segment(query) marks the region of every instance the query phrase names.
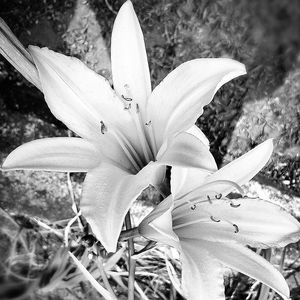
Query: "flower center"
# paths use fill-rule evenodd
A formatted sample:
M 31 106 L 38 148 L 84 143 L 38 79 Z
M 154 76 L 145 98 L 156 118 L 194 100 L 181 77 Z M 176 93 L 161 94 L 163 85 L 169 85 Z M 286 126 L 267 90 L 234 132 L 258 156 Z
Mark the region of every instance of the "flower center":
M 154 161 L 157 153 L 157 149 L 156 144 L 155 137 L 153 132 L 152 121 L 144 122 L 143 119 L 142 113 L 140 110 L 139 104 L 133 99 L 132 94 L 128 85 L 127 84 L 124 86 L 125 90 L 125 95 L 121 95 L 120 100 L 124 103 L 124 108 L 130 115 L 137 133 L 138 141 L 141 151 L 137 151 L 136 147 L 133 146 L 133 144 L 120 129 L 116 128 L 113 124 L 106 124 L 102 121 L 100 121 L 100 125 L 101 133 L 104 134 L 108 132 L 113 135 L 116 140 L 122 149 L 124 153 L 128 159 L 131 163 L 135 171 L 138 172 L 146 165 L 151 161 Z
M 133 98 L 130 88 L 128 84 L 124 86 L 126 94 L 121 96 L 124 104 L 124 109 L 129 111 L 136 129 L 137 134 L 140 145 L 142 149 L 142 155 L 146 164 L 151 161 L 154 161 L 157 153 L 157 149 L 155 137 L 153 132 L 152 121 L 144 122 L 142 114 L 139 105 Z
M 238 225 L 226 219 L 217 217 L 208 211 L 206 211 L 200 204 L 212 204 L 217 201 L 221 200 L 230 200 L 214 190 L 214 186 L 225 185 L 225 188 L 229 186 L 233 187 L 239 191 L 243 196 L 243 191 L 239 185 L 234 182 L 225 180 L 219 180 L 206 184 L 199 188 L 194 190 L 196 195 L 194 196 L 190 193 L 186 194 L 179 199 L 175 200 L 175 207 L 173 210 L 173 228 L 174 230 L 195 224 L 202 223 L 207 223 L 211 221 L 217 223 L 224 222 L 233 226 L 234 233 L 238 233 L 239 229 Z M 235 209 L 242 205 L 239 203 L 235 203 L 232 199 L 229 202 L 230 207 Z M 202 211 L 197 211 L 199 207 Z M 219 213 L 222 214 L 222 211 Z

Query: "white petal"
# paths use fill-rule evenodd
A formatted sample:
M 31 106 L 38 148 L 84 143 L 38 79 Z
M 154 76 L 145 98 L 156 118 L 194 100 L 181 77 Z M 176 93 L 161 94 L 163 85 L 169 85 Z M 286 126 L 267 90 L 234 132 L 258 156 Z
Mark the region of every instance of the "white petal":
M 208 139 L 202 131 L 197 125 L 193 125 L 193 126 L 186 131 L 186 132 L 191 134 L 195 136 L 204 144 L 209 148 L 209 146 L 210 144 Z
M 197 241 L 189 240 L 182 240 L 181 244 L 183 251 L 181 255 L 182 265 L 182 281 L 184 290 L 188 300 L 197 300 L 201 299 L 206 300 L 225 300 L 224 289 L 223 270 L 218 260 L 213 256 Z
M 224 84 L 235 77 L 245 74 L 245 69 L 244 65 L 233 60 L 219 58 L 221 59 L 196 59 L 182 64 L 169 74 L 154 90 L 149 99 L 147 111 L 147 119 L 152 121 L 152 125 L 156 136 L 158 148 L 162 144 L 164 139 L 175 133 L 189 129 L 203 112 L 203 107 L 211 101 L 216 91 Z
M 80 138 L 69 138 L 60 137 L 56 138 L 48 138 L 36 140 L 22 145 L 11 152 L 2 165 L 3 170 L 27 169 L 36 170 L 58 171 L 69 172 L 86 172 L 90 169 L 96 167 L 101 162 L 101 153 L 89 142 Z
M 271 138 L 267 140 L 248 152 L 237 159 L 228 164 L 207 178 L 206 183 L 212 182 L 218 180 L 225 180 L 232 181 L 240 185 L 242 185 L 246 183 L 250 180 L 265 166 L 269 159 L 272 153 L 273 149 L 273 142 Z M 227 189 L 223 190 L 218 191 L 225 195 L 229 193 L 233 189 Z
M 175 201 L 180 198 L 187 193 L 202 185 L 205 180 L 206 177 L 212 174 L 212 172 L 207 170 L 195 168 L 187 168 L 183 167 L 173 166 L 171 170 L 171 190 L 172 194 L 174 197 Z
M 293 217 L 285 211 L 279 206 L 270 202 L 259 199 L 242 198 L 235 201 L 215 200 L 211 203 L 199 204 L 193 212 L 187 207 L 185 215 L 177 216 L 174 224 L 175 232 L 180 238 L 189 238 L 221 242 L 230 242 L 237 241 L 241 244 L 248 245 L 258 248 L 283 247 L 290 243 L 300 240 L 300 223 Z M 179 210 L 174 209 L 174 216 L 176 216 L 175 212 Z M 220 220 L 218 223 L 212 220 Z
M 173 196 L 175 200 L 179 198 L 188 192 L 193 190 L 201 185 L 204 181 L 207 176 L 211 174 L 211 171 L 195 168 L 187 168 L 183 167 L 173 166 L 171 172 L 171 191 Z M 207 138 L 201 130 L 195 125 L 188 130 L 186 132 L 191 134 L 198 138 L 209 150 L 209 142 Z
M 174 166 L 172 165 L 178 166 L 198 168 L 206 170 L 211 171 L 211 172 L 217 170 L 217 166 L 213 157 L 206 145 L 201 142 L 198 138 L 191 134 L 184 132 L 178 134 L 174 137 L 170 139 L 168 143 L 165 151 L 162 149 L 166 148 L 163 145 L 157 156 L 157 161 L 164 164 Z
M 289 298 L 289 289 L 287 284 L 284 278 L 279 271 L 274 268 L 270 263 L 263 258 L 247 248 L 241 245 L 233 243 L 228 244 L 222 243 L 211 243 L 204 241 L 199 241 L 199 245 L 205 248 L 225 265 L 234 269 L 261 282 L 275 290 L 275 291 L 285 299 Z
M 146 107 L 147 99 L 151 92 L 151 85 L 150 76 L 145 47 L 143 36 L 138 20 L 133 8 L 131 1 L 126 1 L 120 9 L 115 21 L 112 34 L 111 47 L 111 56 L 112 72 L 114 87 L 119 95 L 123 95 L 130 98 L 139 103 L 140 108 L 143 114 Z
M 123 135 L 122 140 L 127 139 L 132 147 L 140 153 L 141 147 L 137 135 L 135 126 L 129 111 L 125 110 L 122 102 L 111 88 L 107 80 L 91 70 L 83 64 L 80 60 L 57 53 L 46 48 L 40 49 L 41 48 L 31 46 L 30 51 L 37 66 L 42 84 L 45 99 L 50 109 L 55 116 L 80 136 L 99 144 L 106 156 L 116 161 L 121 160 L 123 165 L 127 168 L 129 168 L 128 160 L 123 153 L 123 157 L 119 156 L 123 151 L 116 139 L 115 135 L 119 136 Z
M 54 115 L 80 136 L 90 139 L 97 139 L 106 137 L 101 132 L 101 122 L 102 120 L 109 129 L 112 123 L 115 127 L 126 130 L 129 125 L 133 128 L 133 123 L 129 113 L 125 111 L 122 102 L 115 94 L 111 88 L 108 81 L 101 76 L 91 70 L 78 59 L 60 54 L 45 48 L 41 48 L 30 46 L 30 52 L 37 66 L 42 84 L 46 102 Z
M 139 233 L 146 238 L 155 241 L 169 245 L 174 247 L 178 249 L 180 248 L 179 244 L 179 240 L 177 236 L 174 232 L 172 228 L 172 218 L 173 200 L 171 195 L 165 199 L 143 220 L 139 226 Z
M 92 170 L 87 174 L 84 184 L 82 200 L 80 205 L 82 213 L 91 226 L 92 230 L 108 252 L 115 252 L 117 243 L 125 216 L 133 202 L 141 192 L 144 189 L 155 180 L 156 169 L 160 166 L 154 163 L 149 164 L 141 170 L 138 174 L 134 175 L 128 173 L 114 166 L 104 163 L 102 163 L 99 167 Z

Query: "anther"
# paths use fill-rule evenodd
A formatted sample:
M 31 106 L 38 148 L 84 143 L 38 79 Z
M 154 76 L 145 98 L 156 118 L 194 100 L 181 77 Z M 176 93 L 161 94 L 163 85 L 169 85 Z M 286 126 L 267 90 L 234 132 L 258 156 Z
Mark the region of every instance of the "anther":
M 121 95 L 122 99 L 126 101 L 131 102 L 132 100 L 133 99 L 129 97 L 125 97 L 124 95 Z
M 221 199 L 222 198 L 222 194 L 221 193 L 216 195 L 215 196 L 216 199 Z
M 124 106 L 124 110 L 127 110 L 131 109 L 131 104 L 130 102 L 128 106 Z
M 234 229 L 234 233 L 238 233 L 239 232 L 239 228 L 236 224 L 232 224 L 235 230 Z
M 215 222 L 220 222 L 222 220 L 217 219 L 212 216 L 210 216 L 210 219 Z
M 151 119 L 149 122 L 145 123 L 146 126 L 150 126 L 152 123 Z
M 139 109 L 139 105 L 140 104 L 136 103 L 136 111 L 138 114 L 140 110 Z
M 240 207 L 241 204 L 235 204 L 232 202 L 230 202 L 230 206 L 234 208 Z
M 211 205 L 212 203 L 212 201 L 209 195 L 207 195 L 207 198 L 210 203 Z
M 191 210 L 195 210 L 196 209 L 196 205 L 195 203 L 192 207 L 191 205 Z
M 101 122 L 100 120 L 101 128 L 101 132 L 103 135 L 106 131 L 107 133 L 107 128 L 102 120 Z

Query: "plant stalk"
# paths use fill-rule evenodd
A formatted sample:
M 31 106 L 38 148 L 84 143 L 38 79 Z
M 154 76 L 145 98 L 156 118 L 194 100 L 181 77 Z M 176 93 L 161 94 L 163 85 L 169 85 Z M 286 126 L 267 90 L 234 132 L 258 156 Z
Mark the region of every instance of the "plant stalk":
M 129 268 L 128 285 L 128 300 L 134 300 L 134 292 L 135 274 L 135 270 L 136 260 L 131 256 L 133 256 L 135 251 L 134 248 L 134 242 L 132 237 L 130 237 L 127 242 L 128 244 L 128 264 Z M 125 219 L 125 226 L 127 231 L 132 229 L 130 211 L 129 211 L 126 216 Z
M 103 260 L 100 253 L 99 249 L 97 249 L 98 254 L 96 262 L 97 265 L 105 287 L 111 294 L 113 298 L 113 299 L 117 299 L 113 290 L 110 284 L 105 271 L 103 264 Z

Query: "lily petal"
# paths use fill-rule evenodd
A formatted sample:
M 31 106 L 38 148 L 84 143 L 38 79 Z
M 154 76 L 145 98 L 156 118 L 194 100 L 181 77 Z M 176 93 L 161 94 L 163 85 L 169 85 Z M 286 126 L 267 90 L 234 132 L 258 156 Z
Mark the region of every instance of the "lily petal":
M 110 164 L 102 163 L 100 166 L 88 172 L 84 183 L 82 200 L 80 205 L 82 213 L 87 220 L 97 238 L 103 245 L 108 252 L 115 252 L 117 243 L 125 216 L 133 202 L 141 192 L 144 189 L 155 180 L 156 173 L 156 169 L 160 167 L 158 164 L 150 163 L 135 175 L 130 174 Z
M 135 128 L 129 113 L 124 110 L 124 106 L 122 102 L 112 89 L 108 81 L 90 69 L 78 59 L 60 54 L 45 48 L 30 46 L 30 52 L 38 69 L 46 101 L 53 114 L 60 120 L 64 122 L 68 127 L 82 137 L 89 139 L 93 138 L 96 139 L 104 138 L 108 135 L 102 134 L 101 121 L 109 128 L 111 124 L 122 130 L 132 130 L 132 136 L 135 132 Z
M 22 145 L 11 152 L 4 162 L 2 166 L 4 170 L 28 169 L 33 170 L 59 171 L 66 172 L 86 172 L 90 169 L 95 167 L 100 164 L 101 155 L 97 149 L 89 142 L 80 138 L 69 138 L 59 137 L 57 138 L 51 138 L 39 139 Z
M 254 177 L 267 163 L 272 153 L 273 149 L 273 139 L 268 139 L 245 154 L 226 165 L 216 172 L 211 175 L 207 177 L 206 183 L 208 183 L 219 180 L 225 180 L 232 181 L 240 185 L 242 185 L 246 183 Z M 233 190 L 231 189 L 226 189 L 222 190 L 219 190 L 219 193 L 226 195 Z
M 183 167 L 173 166 L 171 170 L 171 192 L 174 197 L 175 201 L 196 188 L 202 185 L 205 181 L 206 177 L 212 174 L 212 172 L 208 170 L 201 169 L 195 168 L 187 168 Z
M 165 199 L 143 220 L 139 226 L 139 232 L 143 237 L 159 242 L 163 243 L 176 248 L 179 250 L 180 248 L 178 236 L 174 232 L 172 228 L 172 217 L 173 201 L 172 194 Z
M 206 170 L 211 171 L 211 172 L 217 170 L 217 166 L 213 157 L 206 145 L 201 142 L 198 138 L 191 134 L 184 132 L 178 134 L 174 137 L 170 139 L 164 151 L 165 145 L 163 145 L 157 155 L 157 161 L 164 164 L 174 166 L 172 165 L 180 166 L 198 168 Z
M 188 168 L 177 166 L 173 166 L 171 172 L 171 192 L 175 200 L 179 198 L 183 195 L 193 190 L 201 185 L 204 181 L 206 177 L 212 173 L 211 171 L 195 168 Z M 207 138 L 198 126 L 194 125 L 188 130 L 186 132 L 191 134 L 198 138 L 209 150 L 209 142 Z
M 186 213 L 180 216 L 175 214 L 176 210 L 174 212 L 174 219 L 173 224 L 175 232 L 180 238 L 189 238 L 205 240 L 217 242 L 232 242 L 236 241 L 242 244 L 258 248 L 283 247 L 290 243 L 300 240 L 300 223 L 282 208 L 273 203 L 259 199 L 247 198 L 243 198 L 236 200 L 214 200 L 210 203 L 199 204 L 193 212 L 188 208 Z
M 224 289 L 223 269 L 219 261 L 206 249 L 198 241 L 188 240 L 181 240 L 182 249 L 183 249 L 181 256 L 182 260 L 182 280 L 183 286 L 187 299 L 192 300 L 204 299 L 225 300 Z
M 287 284 L 284 278 L 280 272 L 273 267 L 270 263 L 260 256 L 249 249 L 241 245 L 234 243 L 227 244 L 223 243 L 212 243 L 204 241 L 198 241 L 198 245 L 204 247 L 208 250 L 211 255 L 213 255 L 221 261 L 225 265 L 257 280 L 270 287 L 285 299 L 289 299 L 289 289 Z
M 91 70 L 78 59 L 60 54 L 45 48 L 41 48 L 30 46 L 30 52 L 38 69 L 43 91 L 48 105 L 55 117 L 65 123 L 69 128 L 80 136 L 97 144 L 102 148 L 104 155 L 115 161 L 122 159 L 122 163 L 126 168 L 130 168 L 130 164 L 115 136 L 119 136 L 123 135 L 122 140 L 129 140 L 132 146 L 139 151 L 141 147 L 136 132 L 136 128 L 131 117 L 129 112 L 124 110 L 124 106 L 122 102 L 112 89 L 107 81 L 101 76 Z M 105 147 L 101 147 L 104 143 Z
M 138 103 L 142 113 L 144 115 L 145 110 L 148 97 L 151 92 L 151 86 L 150 75 L 143 36 L 138 20 L 133 8 L 131 1 L 126 1 L 121 7 L 115 20 L 112 34 L 111 47 L 111 54 L 112 72 L 114 87 L 119 95 L 131 98 Z
M 191 134 L 198 138 L 199 140 L 209 148 L 209 146 L 210 144 L 208 139 L 202 131 L 197 125 L 194 125 L 190 128 L 186 131 L 186 132 Z
M 236 77 L 246 73 L 244 65 L 234 60 L 223 58 L 217 59 L 196 59 L 182 64 L 169 74 L 154 90 L 150 96 L 147 111 L 147 120 L 151 120 L 158 147 L 162 144 L 164 139 L 178 132 L 187 130 L 194 124 L 203 111 L 203 107 L 211 101 L 215 93 L 223 84 Z

